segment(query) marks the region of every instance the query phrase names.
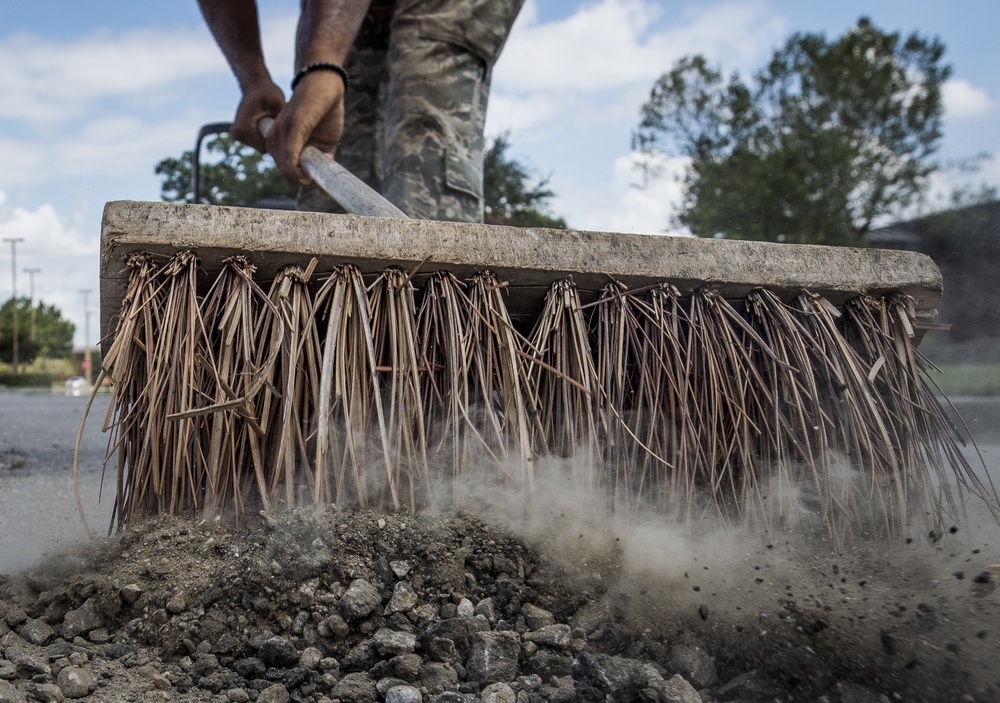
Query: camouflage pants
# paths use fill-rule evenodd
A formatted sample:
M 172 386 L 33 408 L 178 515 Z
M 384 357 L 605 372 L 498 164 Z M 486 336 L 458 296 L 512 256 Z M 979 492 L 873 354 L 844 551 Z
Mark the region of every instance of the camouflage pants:
M 351 77 L 351 87 L 346 96 L 344 133 L 336 157 L 339 162 L 413 218 L 476 222 L 483 222 L 483 182 L 484 126 L 492 68 L 524 0 L 373 0 L 345 66 Z M 300 193 L 299 208 L 337 213 L 341 209 L 313 185 Z

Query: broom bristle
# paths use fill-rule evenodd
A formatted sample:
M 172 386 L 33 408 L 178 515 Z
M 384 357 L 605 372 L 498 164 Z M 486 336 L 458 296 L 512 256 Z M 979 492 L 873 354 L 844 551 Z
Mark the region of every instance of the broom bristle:
M 633 291 L 613 280 L 594 304 L 583 306 L 572 280 L 554 283 L 529 337 L 517 332 L 504 302 L 505 284 L 486 271 L 464 282 L 443 271 L 429 275 L 422 291 L 402 269 L 387 269 L 367 285 L 357 267 L 343 264 L 317 285 L 311 265 L 282 269 L 265 294 L 248 259 L 234 256 L 200 296 L 195 255 L 181 251 L 158 270 L 151 256 L 133 257 L 115 338 L 103 361 L 114 392 L 105 425 L 117 473 L 114 522 L 120 529 L 142 514 L 206 510 L 242 513 L 252 506 L 340 503 L 418 511 L 448 486 L 457 502 L 470 475 L 531 492 L 537 457 L 569 456 L 587 490 L 607 490 L 612 510 L 650 509 L 694 523 L 707 513 L 726 521 L 760 522 L 769 529 L 794 529 L 808 515 L 838 544 L 861 534 L 894 541 L 904 535 L 911 518 L 921 515 L 934 530 L 958 512 L 966 491 L 985 501 L 1000 519 L 995 491 L 959 450 L 965 436 L 951 423 L 928 379 L 929 363 L 913 348 L 913 301 L 901 294 L 854 298 L 841 309 L 806 291 L 789 305 L 767 290 L 753 290 L 737 305 L 707 287 L 685 298 L 669 283 Z

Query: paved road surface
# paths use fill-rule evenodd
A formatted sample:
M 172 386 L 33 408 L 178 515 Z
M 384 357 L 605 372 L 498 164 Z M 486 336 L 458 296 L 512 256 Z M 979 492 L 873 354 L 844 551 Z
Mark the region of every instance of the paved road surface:
M 1 392 L 0 397 L 0 536 L 0 574 L 31 565 L 46 554 L 87 538 L 75 502 L 72 471 L 73 450 L 77 432 L 87 399 L 50 393 L 28 392 Z M 103 394 L 96 400 L 82 438 L 79 469 L 84 511 L 93 530 L 100 535 L 105 533 L 110 521 L 114 485 L 113 476 L 102 501 L 98 502 L 102 467 L 107 439 L 100 429 L 111 396 Z

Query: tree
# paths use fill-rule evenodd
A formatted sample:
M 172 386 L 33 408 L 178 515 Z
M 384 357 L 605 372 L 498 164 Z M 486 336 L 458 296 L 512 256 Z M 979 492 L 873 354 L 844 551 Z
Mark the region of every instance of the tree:
M 942 64 L 943 44 L 914 34 L 906 37 L 881 31 L 864 18 L 834 42 L 820 34 L 796 33 L 774 52 L 769 63 L 747 85 L 736 73 L 726 79 L 701 56 L 685 57 L 657 80 L 643 109 L 633 143 L 641 150 L 691 159 L 685 178 L 686 196 L 676 219 L 699 235 L 758 240 L 859 245 L 877 217 L 897 215 L 920 199 L 936 166 L 929 160 L 941 139 L 942 87 L 951 70 Z
M 234 140 L 227 134 L 220 134 L 205 142 L 205 151 L 213 158 L 200 164 L 201 202 L 214 205 L 239 206 L 251 206 L 269 198 L 294 198 L 298 189 L 285 182 L 270 157 Z M 164 178 L 161 187 L 161 196 L 165 202 L 193 202 L 193 151 L 185 151 L 180 158 L 168 157 L 159 162 L 155 168 L 155 173 Z
M 250 206 L 270 198 L 294 198 L 296 189 L 286 184 L 270 158 L 236 142 L 227 135 L 220 135 L 206 142 L 206 152 L 212 155 L 211 163 L 201 164 L 201 201 L 208 204 L 239 206 Z M 565 220 L 547 214 L 547 205 L 554 194 L 547 186 L 547 179 L 537 179 L 526 166 L 507 155 L 509 144 L 506 136 L 498 136 L 490 145 L 485 155 L 484 166 L 485 209 L 487 223 L 562 228 L 567 226 Z M 165 202 L 193 202 L 192 181 L 192 151 L 185 151 L 180 158 L 165 158 L 156 166 L 155 173 L 162 177 L 161 196 Z
M 73 323 L 63 318 L 59 309 L 40 301 L 35 304 L 35 340 L 31 339 L 31 303 L 28 297 L 17 298 L 16 304 L 18 327 L 18 356 L 21 363 L 30 364 L 37 358 L 72 358 L 73 350 L 72 343 L 75 327 Z M 14 299 L 8 299 L 0 309 L 0 360 L 9 363 L 13 362 L 13 321 Z
M 555 194 L 547 187 L 549 179 L 536 179 L 525 165 L 506 154 L 510 146 L 507 134 L 496 137 L 489 146 L 484 159 L 484 183 L 485 219 L 487 223 L 526 227 L 567 228 L 564 218 L 548 215 L 548 203 Z

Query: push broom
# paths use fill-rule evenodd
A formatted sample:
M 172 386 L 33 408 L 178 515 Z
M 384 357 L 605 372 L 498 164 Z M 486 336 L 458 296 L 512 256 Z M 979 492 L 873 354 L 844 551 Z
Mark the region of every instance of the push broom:
M 857 537 L 897 540 L 919 528 L 938 535 L 971 492 L 998 513 L 996 492 L 960 449 L 966 439 L 940 401 L 916 344 L 933 324 L 942 291 L 941 272 L 925 255 L 896 251 L 540 229 L 410 220 L 323 154 L 307 147 L 303 167 L 354 216 L 147 202 L 109 202 L 102 223 L 101 270 L 103 369 L 114 389 L 104 429 L 110 433 L 108 466 L 116 473 L 114 524 L 121 528 L 143 515 L 248 510 L 331 503 L 416 511 L 449 492 L 459 502 L 465 481 L 484 481 L 529 495 L 553 456 L 582 467 L 590 490 L 606 492 L 612 510 L 661 512 L 666 518 L 698 521 L 704 516 L 787 529 L 803 513 L 836 541 Z

